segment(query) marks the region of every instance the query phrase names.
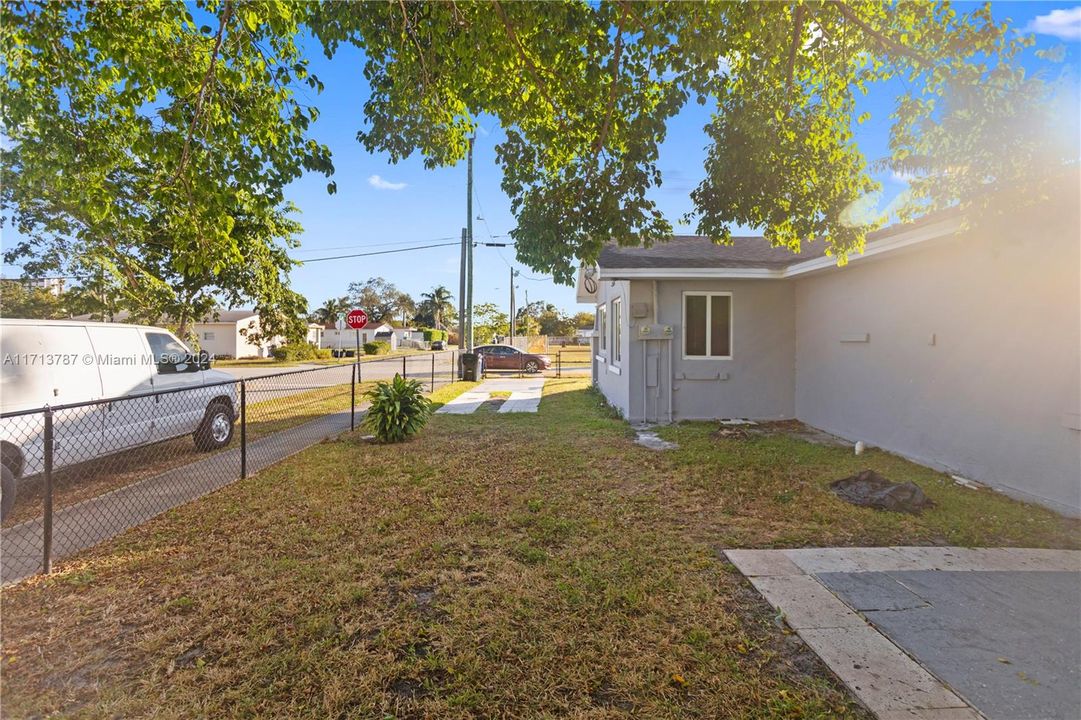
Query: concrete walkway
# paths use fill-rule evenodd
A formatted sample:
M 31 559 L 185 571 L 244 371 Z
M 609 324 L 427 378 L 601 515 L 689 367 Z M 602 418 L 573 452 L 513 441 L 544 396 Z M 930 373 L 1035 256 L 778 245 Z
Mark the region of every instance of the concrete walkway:
M 233 439 L 234 447 L 54 512 L 52 557 L 57 561 L 139 525 L 166 511 L 219 489 L 240 479 L 239 428 Z M 325 439 L 347 431 L 350 425 L 350 412 L 328 415 L 248 443 L 247 471 L 250 475 Z M 42 566 L 43 538 L 42 518 L 35 518 L 4 530 L 0 536 L 0 584 L 12 583 L 39 572 Z M 358 411 L 358 425 L 362 416 Z
M 777 550 L 726 550 L 726 555 L 788 623 L 870 710 L 883 720 L 1016 720 L 1020 718 L 1076 718 L 1081 707 L 1081 634 L 1077 621 L 1081 613 L 1081 551 L 1001 548 L 893 547 Z
M 498 379 L 486 380 L 472 390 L 463 393 L 446 404 L 435 412 L 446 414 L 471 414 L 491 397 L 492 392 L 510 392 L 510 397 L 504 401 L 499 410 L 500 413 L 508 413 L 523 412 L 534 413 L 538 412 L 545 380 L 542 376 L 523 379 Z

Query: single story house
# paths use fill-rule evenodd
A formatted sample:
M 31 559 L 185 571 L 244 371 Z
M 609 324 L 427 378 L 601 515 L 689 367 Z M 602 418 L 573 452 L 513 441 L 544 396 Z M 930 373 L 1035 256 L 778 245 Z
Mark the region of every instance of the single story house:
M 1075 175 L 1059 199 L 963 229 L 958 213 L 946 213 L 871 233 L 864 252 L 841 267 L 814 242 L 795 255 L 758 237 L 739 237 L 726 247 L 700 237 L 679 236 L 650 248 L 605 246 L 596 265 L 579 272 L 578 300 L 596 306 L 593 379 L 608 401 L 632 422 L 668 422 L 692 419 L 744 418 L 754 420 L 796 419 L 850 441 L 861 441 L 1071 515 L 1081 515 L 1081 221 Z
M 209 314 L 200 321 L 192 323 L 187 340 L 194 339 L 198 349 L 206 351 L 217 357 L 239 358 L 268 357 L 273 349 L 285 344 L 285 339 L 281 337 L 268 338 L 261 342 L 254 342 L 251 338 L 258 334 L 261 325 L 257 311 L 246 309 L 237 310 L 217 310 Z M 131 314 L 126 310 L 115 313 L 111 321 L 120 323 L 128 322 Z M 88 321 L 95 319 L 93 314 L 83 314 L 72 319 Z M 169 318 L 163 318 L 160 322 L 169 324 Z
M 394 327 L 392 331 L 394 335 L 398 347 L 416 347 L 421 348 L 426 347 L 424 340 L 424 331 L 413 327 Z
M 286 343 L 283 337 L 268 338 L 260 342 L 254 342 L 250 339 L 259 333 L 260 321 L 257 311 L 246 309 L 237 310 L 219 310 L 209 314 L 199 322 L 193 323 L 192 332 L 197 337 L 199 348 L 219 357 L 226 356 L 234 358 L 259 357 L 268 357 L 273 349 Z
M 323 330 L 320 347 L 332 349 L 355 349 L 358 344 L 362 345 L 369 342 L 382 341 L 390 343 L 392 350 L 396 350 L 398 346 L 398 341 L 393 331 L 393 327 L 389 323 L 371 324 L 358 331 L 347 327 L 341 331 L 337 330 L 334 323 L 328 323 Z

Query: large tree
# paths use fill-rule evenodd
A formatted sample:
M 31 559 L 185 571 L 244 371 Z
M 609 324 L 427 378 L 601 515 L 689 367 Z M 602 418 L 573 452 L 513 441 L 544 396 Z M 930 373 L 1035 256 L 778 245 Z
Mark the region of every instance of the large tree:
M 904 81 L 892 119 L 889 158 L 873 158 L 914 177 L 902 217 L 956 204 L 996 203 L 987 190 L 1012 184 L 1037 197 L 1055 178 L 1046 168 L 1076 157 L 1076 145 L 1056 143 L 1044 111 L 1049 85 L 1026 75 L 1016 56 L 1031 40 L 994 21 L 986 5 L 961 14 L 945 3 L 862 0 L 768 2 L 460 2 L 308 3 L 202 0 L 192 12 L 178 0 L 152 3 L 7 3 L 0 27 L 5 87 L 2 121 L 5 180 L 0 200 L 28 239 L 7 254 L 43 267 L 85 262 L 116 277 L 126 294 L 152 308 L 197 301 L 193 288 L 241 292 L 287 315 L 296 303 L 285 282 L 291 238 L 284 187 L 305 170 L 331 173 L 329 152 L 307 135 L 317 111 L 299 100 L 298 89 L 319 90 L 294 39 L 310 31 L 331 57 L 345 43 L 361 49 L 368 86 L 358 138 L 365 148 L 399 161 L 418 151 L 431 168 L 461 161 L 480 114 L 494 115 L 507 135 L 495 150 L 518 226 L 512 232 L 520 260 L 567 282 L 577 262 L 594 260 L 603 242 L 654 243 L 673 231 L 649 195 L 662 181 L 657 155 L 670 119 L 690 101 L 710 107 L 704 181 L 692 193 L 698 230 L 723 243 L 735 223 L 760 228 L 772 243 L 793 248 L 818 236 L 839 259 L 859 247 L 881 218 L 858 212 L 877 185 L 853 137 L 858 97 L 876 82 Z M 144 256 L 156 243 L 190 300 Z M 256 272 L 227 278 L 226 267 L 256 264 Z M 235 233 L 240 217 L 254 218 L 255 232 Z
M 350 283 L 348 287 L 348 297 L 352 307 L 362 309 L 366 312 L 372 322 L 394 322 L 404 311 L 408 313 L 415 305 L 413 298 L 382 277 L 372 277 L 363 283 L 357 282 Z
M 267 331 L 296 335 L 303 300 L 288 288 L 289 250 L 299 230 L 283 188 L 306 170 L 332 172 L 328 149 L 307 137 L 307 127 L 317 114 L 296 91 L 317 92 L 321 88 L 295 44 L 304 9 L 285 2 L 254 3 L 210 0 L 189 8 L 185 3 L 5 2 L 0 10 L 0 54 L 3 58 L 4 94 L 0 126 L 5 137 L 0 202 L 6 220 L 23 234 L 22 240 L 5 248 L 5 262 L 22 263 L 28 274 L 107 275 L 116 282 L 125 304 L 141 319 L 175 318 L 180 330 L 218 303 L 255 302 Z

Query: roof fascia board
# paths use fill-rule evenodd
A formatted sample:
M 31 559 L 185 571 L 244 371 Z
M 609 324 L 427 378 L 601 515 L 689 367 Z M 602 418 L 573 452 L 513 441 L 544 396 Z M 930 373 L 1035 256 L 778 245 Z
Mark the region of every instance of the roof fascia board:
M 599 268 L 599 277 L 606 280 L 629 279 L 689 279 L 693 278 L 712 279 L 785 279 L 837 267 L 836 257 L 823 256 L 793 264 L 783 269 L 726 267 L 704 268 L 677 267 L 667 268 Z M 906 231 L 870 245 L 863 253 L 849 258 L 850 264 L 892 252 L 953 233 L 960 227 L 960 219 L 951 218 Z

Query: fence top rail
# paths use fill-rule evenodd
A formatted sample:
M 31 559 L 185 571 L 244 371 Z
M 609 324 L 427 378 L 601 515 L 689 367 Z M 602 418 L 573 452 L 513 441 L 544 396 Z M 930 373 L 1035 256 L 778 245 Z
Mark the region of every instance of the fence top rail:
M 309 373 L 347 369 L 356 364 L 369 364 L 375 362 L 398 362 L 399 358 L 409 358 L 408 354 L 397 356 L 376 358 L 341 364 L 291 370 L 243 378 L 196 384 L 180 387 L 136 393 L 58 405 L 44 405 L 40 407 L 0 413 L 0 419 L 10 418 L 44 413 L 49 410 L 53 412 L 151 397 L 188 392 L 199 389 L 239 384 L 259 380 Z M 454 351 L 436 351 L 433 355 L 449 353 Z

